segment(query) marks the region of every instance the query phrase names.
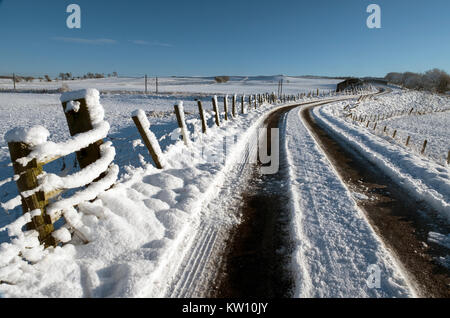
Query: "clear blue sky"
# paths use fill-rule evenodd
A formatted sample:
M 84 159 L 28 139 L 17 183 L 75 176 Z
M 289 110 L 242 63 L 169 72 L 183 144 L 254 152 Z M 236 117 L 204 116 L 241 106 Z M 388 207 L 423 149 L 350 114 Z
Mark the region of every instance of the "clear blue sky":
M 326 75 L 383 76 L 390 71 L 411 71 L 422 72 L 435 67 L 450 71 L 450 1 L 444 0 L 259 0 L 131 0 L 123 1 L 101 0 L 0 0 L 0 74 L 13 73 L 37 75 L 70 72 L 77 75 L 89 72 L 109 73 L 116 71 L 121 75 L 140 75 L 144 74 L 164 76 L 173 75 L 271 75 L 276 74 L 299 75 Z M 78 30 L 66 28 L 66 6 L 72 3 L 80 4 L 82 12 L 82 28 Z M 380 4 L 382 11 L 382 29 L 368 29 L 366 7 L 372 3 Z

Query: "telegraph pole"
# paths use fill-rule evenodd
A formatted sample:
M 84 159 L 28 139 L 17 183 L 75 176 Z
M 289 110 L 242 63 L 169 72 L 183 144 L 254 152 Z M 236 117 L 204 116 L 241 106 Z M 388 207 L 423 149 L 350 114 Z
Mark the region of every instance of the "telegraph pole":
M 147 94 L 147 75 L 145 75 L 145 94 Z

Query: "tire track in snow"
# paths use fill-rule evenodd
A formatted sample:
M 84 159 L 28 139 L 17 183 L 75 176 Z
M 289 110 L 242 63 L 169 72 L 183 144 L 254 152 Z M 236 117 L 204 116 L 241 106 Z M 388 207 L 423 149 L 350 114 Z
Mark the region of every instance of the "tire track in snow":
M 234 190 L 244 186 L 248 178 L 246 172 L 252 169 L 247 169 L 256 150 L 252 142 L 245 149 L 241 162 L 236 164 L 225 179 L 218 194 L 202 208 L 202 220 L 198 226 L 195 234 L 191 241 L 187 246 L 190 246 L 184 255 L 177 271 L 173 278 L 165 297 L 177 298 L 196 297 L 207 297 L 215 287 L 212 284 L 214 279 L 221 267 L 221 254 L 228 238 L 228 233 L 232 225 L 228 220 L 230 214 L 236 218 L 235 223 L 239 219 L 238 208 L 240 201 L 239 191 Z M 228 215 L 223 218 L 223 214 L 226 209 Z
M 213 225 L 202 222 L 200 225 L 200 230 L 198 234 L 199 239 L 194 246 L 189 252 L 189 257 L 184 260 L 182 266 L 184 269 L 178 282 L 173 289 L 174 293 L 169 296 L 172 298 L 189 297 L 192 290 L 195 285 L 194 279 L 198 279 L 204 267 L 208 257 L 211 253 L 211 249 L 215 242 L 217 235 L 217 231 Z

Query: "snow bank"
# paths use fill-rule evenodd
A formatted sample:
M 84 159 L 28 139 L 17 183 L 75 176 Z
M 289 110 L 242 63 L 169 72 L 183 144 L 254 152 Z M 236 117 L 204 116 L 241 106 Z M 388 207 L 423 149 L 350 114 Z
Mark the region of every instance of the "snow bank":
M 334 135 L 346 142 L 369 160 L 381 168 L 396 182 L 400 185 L 407 188 L 416 196 L 418 200 L 424 200 L 450 220 L 450 170 L 447 168 L 435 163 L 428 159 L 414 154 L 371 133 L 363 127 L 351 124 L 344 119 L 334 116 L 336 104 L 314 109 L 313 113 L 318 122 L 327 129 Z
M 352 102 L 349 104 L 341 103 L 342 108 L 347 107 L 344 111 L 336 104 L 333 110 L 333 114 L 341 118 L 347 118 L 347 122 L 366 127 L 367 122 L 354 121 L 346 115 L 352 114 L 354 119 L 366 118 L 372 122 L 366 130 L 387 140 L 404 146 L 409 135 L 410 139 L 408 148 L 416 153 L 420 153 L 425 139 L 429 142 L 428 143 L 425 155 L 440 164 L 446 164 L 448 151 L 448 141 L 450 138 L 450 131 L 448 128 L 450 117 L 450 97 L 423 92 L 411 91 L 400 91 L 396 90 L 390 93 L 377 96 L 372 99 L 359 102 Z M 394 129 L 397 131 L 395 138 L 392 138 Z M 375 131 L 373 128 L 376 121 L 377 125 Z M 385 132 L 384 130 L 385 125 L 387 127 Z

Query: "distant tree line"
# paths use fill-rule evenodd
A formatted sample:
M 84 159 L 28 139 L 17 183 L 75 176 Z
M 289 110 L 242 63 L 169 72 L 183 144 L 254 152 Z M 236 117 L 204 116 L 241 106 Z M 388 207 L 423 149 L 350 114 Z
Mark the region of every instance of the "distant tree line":
M 7 78 L 12 79 L 14 78 L 16 83 L 23 82 L 23 81 L 30 82 L 36 79 L 37 79 L 42 82 L 42 81 L 51 82 L 54 80 L 56 81 L 61 80 L 63 81 L 79 79 L 96 79 L 108 77 L 118 77 L 118 76 L 117 72 L 113 72 L 109 74 L 106 75 L 102 73 L 92 73 L 90 72 L 82 76 L 73 76 L 72 73 L 68 72 L 66 73 L 59 73 L 59 75 L 52 80 L 52 79 L 49 75 L 45 75 L 42 77 L 25 76 L 21 76 L 15 75 L 14 77 L 10 76 L 1 76 L 0 78 Z
M 387 74 L 385 78 L 388 82 L 402 86 L 410 89 L 423 90 L 440 93 L 445 93 L 450 91 L 450 75 L 445 72 L 445 71 L 437 69 L 433 69 L 423 73 L 418 73 L 408 72 L 402 73 L 392 72 Z
M 230 78 L 228 77 L 230 76 L 217 76 L 216 78 L 215 76 L 215 81 L 218 83 L 224 83 L 228 82 Z

